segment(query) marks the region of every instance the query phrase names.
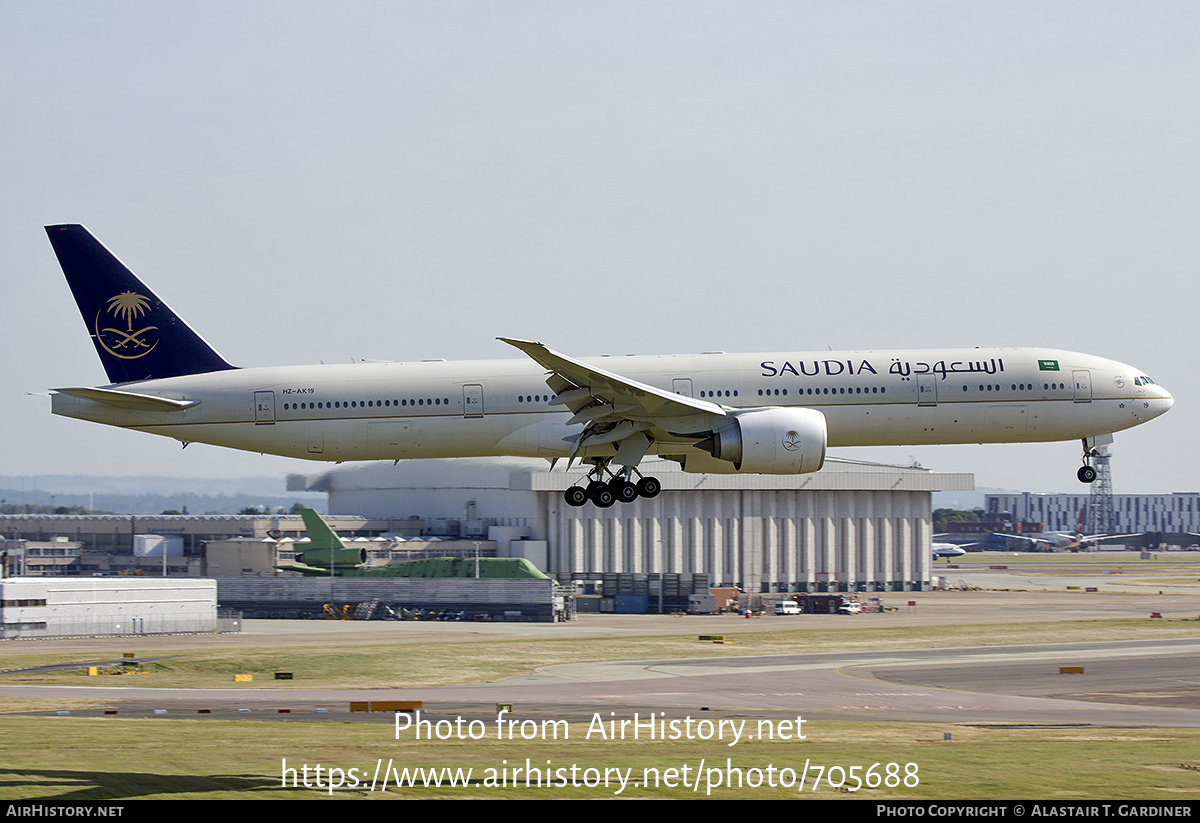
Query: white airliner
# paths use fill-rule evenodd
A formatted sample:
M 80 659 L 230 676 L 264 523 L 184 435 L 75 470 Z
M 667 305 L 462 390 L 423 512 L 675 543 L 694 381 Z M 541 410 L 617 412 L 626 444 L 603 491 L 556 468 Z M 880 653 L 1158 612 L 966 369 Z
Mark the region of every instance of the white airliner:
M 1062 550 L 1076 551 L 1087 548 L 1091 542 L 1103 539 L 1112 540 L 1128 537 L 1141 536 L 1141 533 L 1111 534 L 1106 533 L 1087 535 L 1077 532 L 1047 532 L 1027 534 L 1016 534 L 995 532 L 994 536 L 1028 544 L 1028 551 L 1040 552 L 1052 552 Z
M 946 559 L 963 556 L 967 553 L 965 549 L 953 543 L 937 542 L 932 543 L 932 558 L 935 560 L 942 558 Z
M 1082 482 L 1094 481 L 1095 439 L 1145 422 L 1169 410 L 1174 398 L 1138 369 L 1112 360 L 1065 351 L 1029 348 L 643 356 L 575 359 L 528 340 L 498 338 L 523 353 L 522 360 L 373 363 L 295 367 L 238 368 L 229 364 L 81 225 L 55 225 L 46 230 L 110 380 L 109 386 L 57 388 L 52 398 L 53 413 L 194 442 L 305 459 L 339 461 L 509 455 L 585 461 L 592 466 L 588 485 L 568 488 L 566 502 L 579 507 L 589 500 L 601 507 L 659 494 L 660 483 L 636 468 L 647 454 L 678 461 L 686 472 L 796 474 L 820 470 L 827 447 L 1083 440 Z

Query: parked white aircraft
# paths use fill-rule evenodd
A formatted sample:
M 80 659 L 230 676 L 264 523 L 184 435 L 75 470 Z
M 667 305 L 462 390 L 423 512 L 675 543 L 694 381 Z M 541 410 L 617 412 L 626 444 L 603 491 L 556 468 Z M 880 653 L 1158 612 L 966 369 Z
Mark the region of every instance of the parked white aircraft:
M 1062 550 L 1077 551 L 1085 548 L 1093 541 L 1104 539 L 1116 540 L 1120 538 L 1140 536 L 1141 533 L 1111 534 L 1106 533 L 1087 535 L 1077 532 L 1048 532 L 1025 534 L 998 533 L 994 536 L 1026 543 L 1026 551 L 1043 552 L 1050 552 Z
M 678 461 L 686 472 L 785 474 L 816 472 L 824 462 L 826 447 L 1082 440 L 1085 448 L 1079 480 L 1092 482 L 1095 438 L 1149 421 L 1171 408 L 1173 397 L 1134 367 L 1086 354 L 1031 348 L 654 356 L 576 359 L 526 340 L 498 338 L 527 355 L 525 360 L 373 363 L 295 367 L 237 368 L 229 364 L 81 225 L 55 225 L 46 230 L 110 380 L 109 386 L 56 388 L 52 401 L 53 413 L 175 438 L 276 455 L 331 461 L 510 455 L 586 461 L 592 465 L 589 485 L 567 489 L 567 503 L 605 506 L 659 494 L 659 482 L 636 468 L 648 453 Z
M 950 558 L 963 556 L 967 553 L 965 549 L 953 543 L 934 542 L 932 545 L 932 556 L 934 560 L 942 558 Z

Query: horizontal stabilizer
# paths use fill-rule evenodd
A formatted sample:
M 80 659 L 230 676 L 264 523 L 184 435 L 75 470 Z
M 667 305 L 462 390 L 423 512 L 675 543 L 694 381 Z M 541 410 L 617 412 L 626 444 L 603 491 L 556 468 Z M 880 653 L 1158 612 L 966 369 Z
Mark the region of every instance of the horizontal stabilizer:
M 86 399 L 129 410 L 142 411 L 177 412 L 197 406 L 200 401 L 168 398 L 112 389 L 96 388 L 58 388 L 51 391 Z

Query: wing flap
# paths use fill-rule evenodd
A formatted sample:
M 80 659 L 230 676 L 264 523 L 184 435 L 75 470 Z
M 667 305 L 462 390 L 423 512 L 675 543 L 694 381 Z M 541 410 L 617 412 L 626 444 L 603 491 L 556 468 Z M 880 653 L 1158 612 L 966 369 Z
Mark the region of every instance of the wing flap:
M 568 420 L 568 424 L 595 422 L 600 423 L 617 421 L 626 419 L 626 415 L 639 409 L 636 404 L 627 404 L 618 406 L 602 403 L 582 408 Z
M 595 396 L 616 407 L 632 406 L 620 416 L 649 421 L 659 418 L 676 418 L 705 413 L 721 417 L 727 416 L 726 411 L 718 404 L 680 395 L 615 374 L 551 350 L 537 342 L 506 338 L 497 338 L 520 350 L 553 374 L 546 382 L 557 393 L 562 393 L 550 380 L 557 378 L 556 383 L 561 386 L 563 377 L 573 385 L 562 390 L 566 392 L 576 389 L 563 403 L 575 413 L 589 404 L 588 399 Z
M 546 382 L 556 396 L 550 403 L 563 406 L 573 412 L 568 424 L 584 424 L 578 434 L 565 440 L 573 445 L 569 459 L 572 463 L 582 450 L 612 444 L 616 450 L 614 459 L 618 465 L 636 466 L 655 442 L 690 443 L 689 432 L 706 431 L 720 425 L 728 415 L 728 411 L 717 404 L 680 395 L 621 376 L 551 350 L 537 342 L 506 338 L 497 338 L 523 352 L 549 372 Z

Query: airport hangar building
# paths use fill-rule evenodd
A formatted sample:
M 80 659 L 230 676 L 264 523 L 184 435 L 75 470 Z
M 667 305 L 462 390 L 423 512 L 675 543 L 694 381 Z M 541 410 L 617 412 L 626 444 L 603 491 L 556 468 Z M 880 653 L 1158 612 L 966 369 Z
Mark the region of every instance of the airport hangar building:
M 932 491 L 972 491 L 971 473 L 939 473 L 921 468 L 829 461 L 820 472 L 793 476 L 687 474 L 668 461 L 654 461 L 641 468 L 663 482 L 660 496 L 605 508 L 568 506 L 562 494 L 568 486 L 585 481 L 582 469 L 548 471 L 547 461 L 509 458 L 464 459 L 378 463 L 310 475 L 289 475 L 287 489 L 328 492 L 330 516 L 352 513 L 375 521 L 420 518 L 463 541 L 478 536 L 494 543 L 498 556 L 526 557 L 561 583 L 599 579 L 606 575 L 706 575 L 712 587 L 737 587 L 747 592 L 890 591 L 928 590 L 932 574 Z

